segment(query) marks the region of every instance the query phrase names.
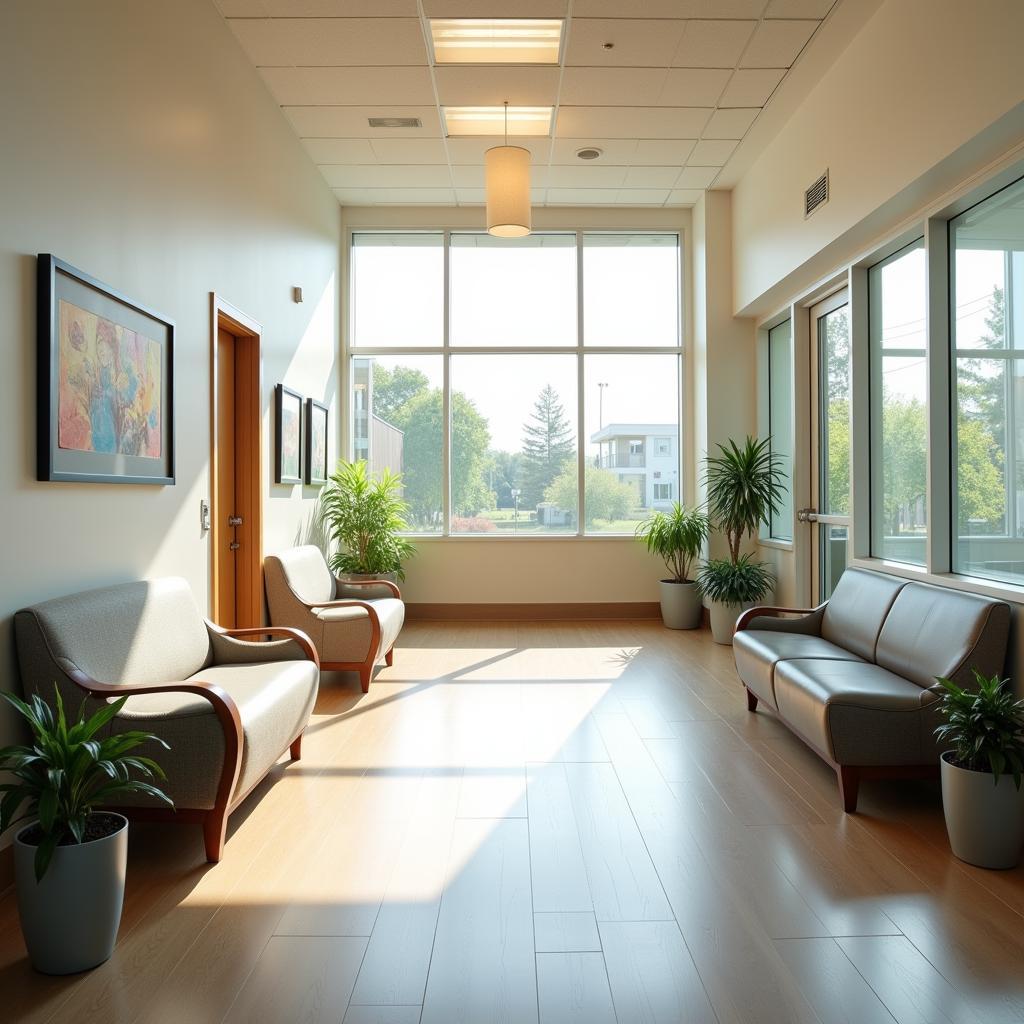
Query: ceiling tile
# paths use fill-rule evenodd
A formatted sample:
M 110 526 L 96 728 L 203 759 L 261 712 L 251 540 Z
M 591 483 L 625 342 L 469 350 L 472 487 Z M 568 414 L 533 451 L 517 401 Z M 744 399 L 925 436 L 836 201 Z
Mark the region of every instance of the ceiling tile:
M 458 165 L 452 167 L 451 176 L 452 182 L 457 189 L 485 188 L 484 167 L 481 165 Z M 548 182 L 548 169 L 546 165 L 531 163 L 530 174 L 530 182 L 533 189 L 543 190 Z
M 500 4 L 494 0 L 422 0 L 426 16 L 448 18 L 461 17 L 484 18 L 498 17 L 509 18 L 523 18 L 565 17 L 567 9 L 567 0 L 500 0 Z
M 633 107 L 561 107 L 558 113 L 556 136 L 562 138 L 598 137 L 617 138 L 689 139 L 700 136 L 712 110 L 700 108 Z
M 801 50 L 813 34 L 820 22 L 809 20 L 790 20 L 788 21 L 765 21 L 759 25 L 749 45 L 742 55 L 741 66 L 749 68 L 787 68 L 791 66 Z
M 605 188 L 621 186 L 624 182 L 628 168 L 621 166 L 604 166 L 579 162 L 577 166 L 552 166 L 549 170 L 547 182 L 549 187 L 568 188 Z
M 716 105 L 729 79 L 731 72 L 726 69 L 709 69 L 673 68 L 668 70 L 664 88 L 657 103 L 670 106 L 708 107 Z
M 559 98 L 561 105 L 647 106 L 659 104 L 667 72 L 665 68 L 633 68 L 569 67 L 564 70 Z
M 332 189 L 343 205 L 429 205 L 448 206 L 455 205 L 455 191 L 451 189 L 385 189 L 366 188 L 362 189 Z
M 376 161 L 383 164 L 447 164 L 447 155 L 443 141 L 439 139 L 425 139 L 375 138 L 367 143 L 371 149 Z M 330 162 L 350 162 L 344 160 Z
M 686 28 L 671 60 L 672 66 L 687 68 L 731 68 L 735 67 L 757 24 L 753 21 L 695 20 L 686 23 Z
M 601 150 L 602 155 L 598 158 L 597 163 L 626 165 L 631 162 L 636 148 L 636 141 L 632 139 L 625 140 L 593 138 L 585 139 L 569 139 L 555 140 L 552 150 L 551 159 L 552 164 L 575 164 L 581 162 L 575 155 L 578 150 L 584 148 L 596 148 Z
M 632 0 L 628 3 L 618 0 L 574 0 L 573 16 L 609 18 L 622 17 L 669 18 L 706 18 L 711 17 L 734 18 L 760 18 L 767 0 Z
M 416 0 L 262 0 L 262 4 L 269 16 L 280 17 L 396 17 L 400 16 L 416 18 L 418 13 Z
M 704 195 L 704 190 L 674 189 L 669 194 L 667 205 L 676 206 L 691 206 L 698 202 Z
M 671 165 L 680 166 L 686 163 L 695 145 L 694 141 L 689 139 L 677 140 L 660 140 L 642 139 L 638 141 L 632 163 L 639 165 Z
M 835 0 L 770 0 L 764 17 L 775 18 L 813 19 L 819 20 L 823 19 L 834 4 Z
M 329 186 L 343 188 L 437 188 L 450 187 L 453 181 L 447 165 L 326 165 L 319 167 Z
M 299 133 L 300 137 L 336 139 L 357 138 L 439 138 L 442 133 L 436 107 L 355 107 L 333 106 L 288 106 L 281 108 Z M 406 116 L 420 118 L 422 125 L 418 128 L 399 128 L 373 129 L 368 126 L 368 117 Z
M 255 66 L 307 66 L 328 67 L 426 65 L 427 53 L 419 20 L 411 18 L 278 18 L 274 19 L 229 19 L 228 23 Z
M 683 33 L 684 22 L 679 20 L 587 19 L 573 17 L 564 63 L 569 66 L 667 67 Z M 603 48 L 608 43 L 612 43 L 612 49 Z
M 617 201 L 618 189 L 591 189 L 549 188 L 547 195 L 547 206 L 554 206 L 562 205 L 567 206 L 614 205 Z
M 486 204 L 486 192 L 484 188 L 456 188 L 456 196 L 460 205 L 482 206 Z M 531 205 L 541 205 L 545 202 L 546 189 L 542 188 L 531 188 Z
M 275 68 L 260 68 L 261 74 L 280 105 L 375 105 L 431 104 L 435 101 L 428 67 L 348 68 Z
M 689 162 L 695 165 L 706 166 L 720 166 L 725 164 L 739 143 L 731 140 L 703 140 L 697 143 L 689 157 Z
M 485 151 L 490 148 L 503 145 L 503 137 L 487 136 L 453 137 L 447 139 L 447 147 L 453 165 L 483 165 Z M 547 138 L 533 138 L 515 137 L 515 145 L 528 149 L 531 153 L 531 158 L 534 164 L 547 164 L 551 148 L 551 140 Z
M 675 184 L 678 189 L 705 189 L 709 187 L 721 169 L 717 167 L 688 166 L 682 170 Z
M 669 195 L 669 189 L 622 189 L 617 193 L 616 204 L 622 206 L 644 206 L 651 205 L 660 206 L 665 203 Z
M 360 164 L 375 163 L 376 157 L 370 142 L 362 139 L 352 140 L 330 139 L 306 139 L 302 142 L 315 163 L 320 164 L 334 163 L 339 164 L 349 163 Z
M 511 106 L 553 106 L 557 100 L 559 67 L 511 68 L 507 67 L 446 66 L 434 68 L 441 105 L 454 106 L 500 106 L 507 100 Z
M 703 133 L 705 139 L 727 139 L 738 140 L 742 138 L 759 113 L 761 108 L 732 108 L 718 110 L 714 112 Z
M 745 107 L 764 106 L 775 89 L 786 73 L 785 69 L 740 69 L 734 73 L 719 102 L 720 107 Z
M 625 188 L 648 188 L 667 189 L 672 187 L 675 183 L 679 173 L 679 167 L 667 166 L 633 166 L 628 169 L 624 183 Z
M 215 0 L 216 5 L 224 17 L 266 17 L 268 13 L 265 3 L 261 0 Z

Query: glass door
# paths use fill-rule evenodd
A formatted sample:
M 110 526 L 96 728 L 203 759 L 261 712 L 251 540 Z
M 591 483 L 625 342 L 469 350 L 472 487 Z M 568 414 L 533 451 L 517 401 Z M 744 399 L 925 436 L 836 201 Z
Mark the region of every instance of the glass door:
M 847 565 L 849 552 L 851 446 L 851 351 L 848 294 L 845 290 L 832 296 L 811 308 L 812 370 L 811 376 L 813 421 L 811 452 L 811 493 L 816 497 L 817 507 L 803 510 L 799 518 L 808 523 L 812 531 L 811 548 L 812 593 L 821 601 L 828 599 Z

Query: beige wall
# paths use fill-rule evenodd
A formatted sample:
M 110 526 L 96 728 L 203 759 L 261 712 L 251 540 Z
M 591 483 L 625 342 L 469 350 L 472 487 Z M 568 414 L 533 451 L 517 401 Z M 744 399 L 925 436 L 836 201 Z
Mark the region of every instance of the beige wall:
M 767 316 L 878 237 L 883 236 L 905 217 L 999 156 L 1024 137 L 1024 77 L 1020 73 L 1020 41 L 1024 36 L 1024 4 L 1015 0 L 886 0 L 748 169 L 734 190 L 734 309 Z M 828 167 L 832 199 L 804 221 L 803 191 Z
M 209 292 L 215 291 L 264 325 L 265 548 L 273 550 L 293 542 L 307 519 L 313 492 L 270 484 L 271 395 L 277 380 L 331 404 L 336 426 L 339 208 L 210 0 L 4 0 L 0 7 L 0 345 L 4 362 L 0 378 L 0 522 L 0 686 L 10 690 L 15 682 L 10 613 L 27 603 L 97 585 L 162 574 L 185 575 L 204 611 L 207 603 L 210 549 L 199 528 L 199 500 L 209 496 Z M 176 320 L 177 485 L 170 487 L 35 482 L 35 255 L 49 251 Z M 0 743 L 12 738 L 13 720 L 0 711 Z M 304 288 L 304 304 L 291 302 L 292 285 Z

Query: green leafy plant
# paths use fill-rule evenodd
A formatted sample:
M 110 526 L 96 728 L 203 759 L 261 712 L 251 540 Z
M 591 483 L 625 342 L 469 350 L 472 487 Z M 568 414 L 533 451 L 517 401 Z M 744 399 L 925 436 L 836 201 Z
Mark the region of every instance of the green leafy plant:
M 329 562 L 334 572 L 375 575 L 393 573 L 404 580 L 403 561 L 415 554 L 415 547 L 401 533 L 410 529 L 406 518 L 410 508 L 400 496 L 402 477 L 386 469 L 379 475 L 371 475 L 364 460 L 350 463 L 341 461 L 321 495 L 320 518 L 338 549 Z
M 690 568 L 699 555 L 711 529 L 708 517 L 701 509 L 687 508 L 676 502 L 669 512 L 655 511 L 637 526 L 636 536 L 645 543 L 647 550 L 663 559 L 673 581 L 677 583 L 689 582 Z
M 977 689 L 964 689 L 945 677 L 937 680 L 943 688 L 939 710 L 947 720 L 935 729 L 936 736 L 953 744 L 951 763 L 967 770 L 992 773 L 996 785 L 1002 773 L 1012 773 L 1017 790 L 1021 788 L 1024 777 L 1024 699 L 1017 699 L 1008 687 L 1009 680 L 994 676 L 989 679 L 975 669 L 973 673 Z
M 162 770 L 151 758 L 127 753 L 150 739 L 169 749 L 167 744 L 156 736 L 140 731 L 128 731 L 97 739 L 97 734 L 121 711 L 127 696 L 113 701 L 88 718 L 84 718 L 84 701 L 75 724 L 68 725 L 60 692 L 56 692 L 56 712 L 35 693 L 28 704 L 9 693 L 0 693 L 24 718 L 32 731 L 32 746 L 13 746 L 0 749 L 0 771 L 11 772 L 15 781 L 0 783 L 0 832 L 22 819 L 37 817 L 42 836 L 33 861 L 37 881 L 43 878 L 57 846 L 84 841 L 89 817 L 96 807 L 110 802 L 113 796 L 129 793 L 144 793 L 174 805 L 164 792 L 142 779 L 132 777 L 133 770 L 147 778 L 166 778 Z M 27 803 L 27 811 L 19 813 Z
M 761 523 L 768 524 L 770 514 L 778 513 L 782 497 L 785 475 L 779 467 L 779 458 L 771 452 L 769 437 L 761 440 L 748 436 L 742 449 L 731 439 L 727 446 L 717 445 L 720 454 L 706 458 L 705 480 L 708 491 L 708 511 L 714 526 L 726 535 L 732 564 L 737 564 L 743 539 L 755 535 Z
M 738 557 L 735 562 L 728 559 L 712 559 L 700 569 L 697 582 L 702 593 L 712 601 L 730 605 L 757 604 L 765 598 L 775 584 L 774 576 L 765 564 L 755 561 L 750 554 Z

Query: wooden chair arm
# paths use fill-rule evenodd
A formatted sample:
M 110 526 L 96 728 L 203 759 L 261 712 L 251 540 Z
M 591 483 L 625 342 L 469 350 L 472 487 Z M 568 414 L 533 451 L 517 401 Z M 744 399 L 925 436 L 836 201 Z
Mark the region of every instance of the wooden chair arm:
M 765 606 L 759 606 L 744 611 L 738 619 L 734 631 L 737 633 L 747 628 L 749 622 L 758 617 L 765 616 L 779 616 L 787 614 L 802 615 L 811 614 L 818 609 L 805 609 Z
M 236 639 L 252 636 L 258 636 L 277 635 L 293 641 L 302 649 L 307 659 L 313 661 L 319 670 L 319 657 L 310 637 L 303 631 L 293 627 L 275 626 L 269 626 L 251 627 L 239 629 L 227 629 L 207 620 L 208 628 L 223 636 Z
M 341 586 L 351 586 L 355 587 L 364 586 L 383 586 L 389 588 L 395 598 L 401 599 L 401 593 L 400 589 L 396 584 L 389 580 L 363 580 L 353 581 L 336 578 L 336 583 Z
M 199 696 L 210 702 L 224 734 L 225 752 L 217 793 L 217 804 L 227 806 L 238 779 L 243 747 L 243 730 L 238 706 L 229 693 L 214 684 L 199 680 L 159 683 L 126 685 L 101 683 L 74 666 L 62 667 L 63 671 L 78 686 L 90 695 L 107 703 L 119 697 L 159 693 L 185 693 Z

